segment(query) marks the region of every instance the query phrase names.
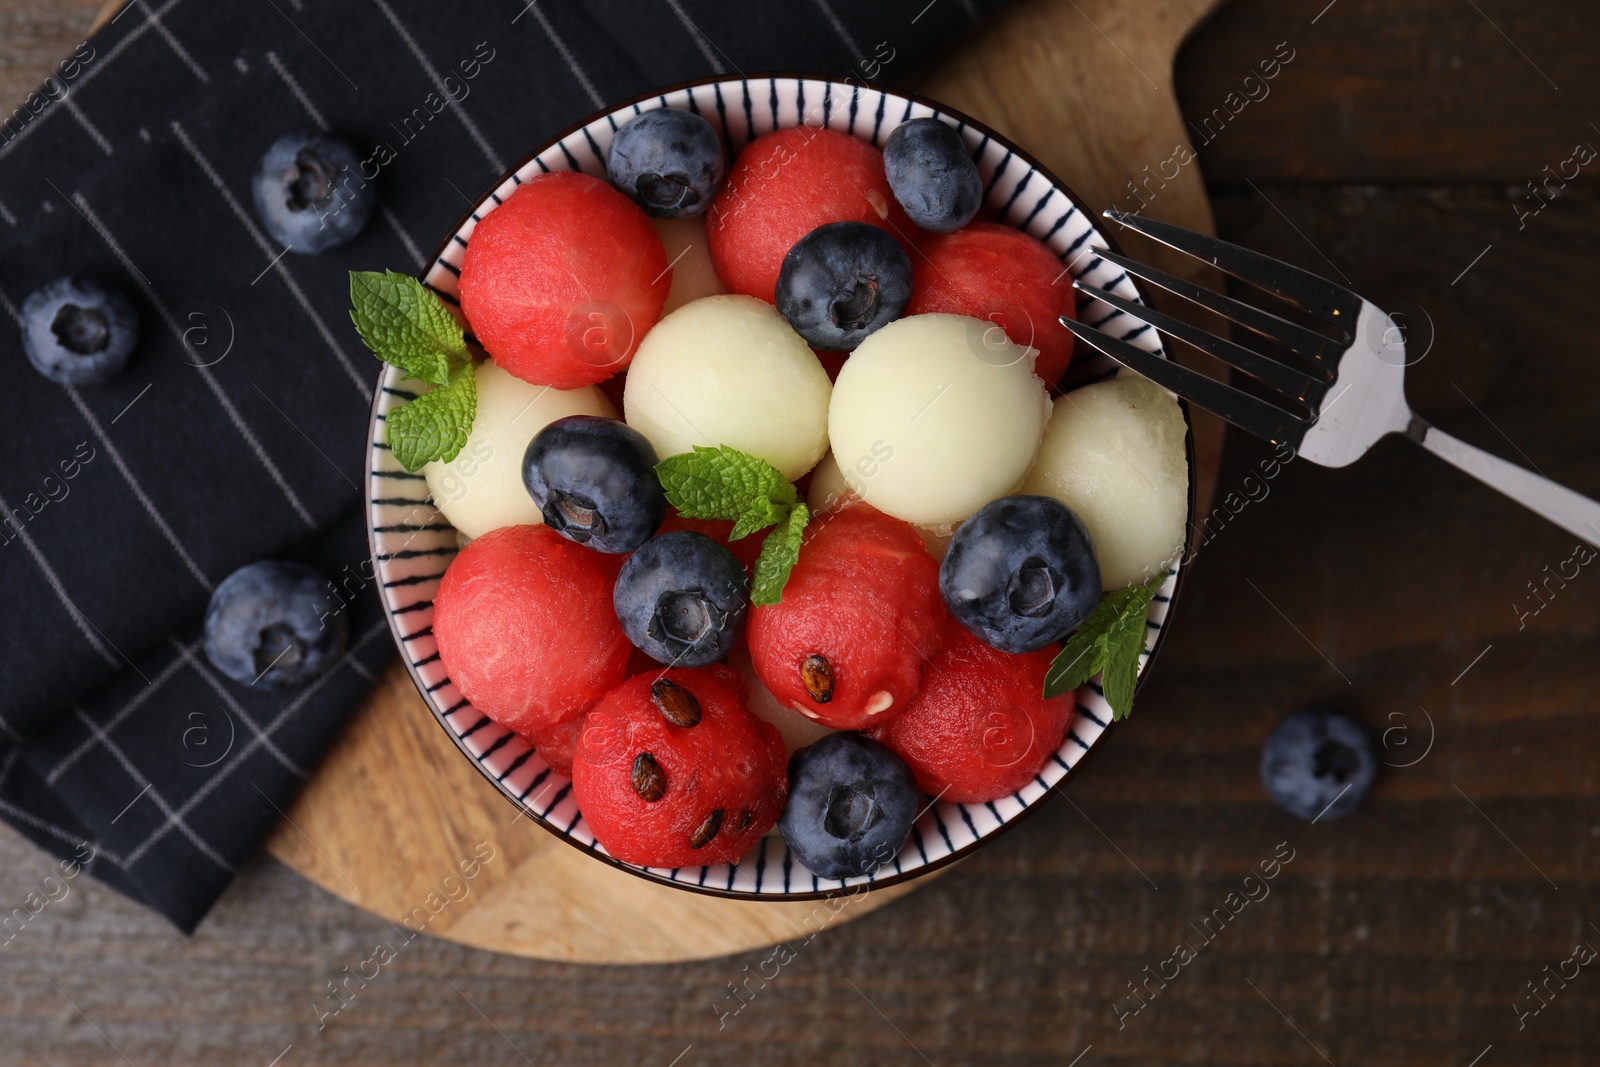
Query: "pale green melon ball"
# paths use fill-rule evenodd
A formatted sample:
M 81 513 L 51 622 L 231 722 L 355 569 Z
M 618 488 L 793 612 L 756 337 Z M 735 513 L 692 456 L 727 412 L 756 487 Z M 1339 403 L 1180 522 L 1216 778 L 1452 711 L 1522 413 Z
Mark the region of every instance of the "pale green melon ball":
M 644 337 L 628 370 L 624 396 L 625 421 L 649 439 L 660 458 L 691 451 L 694 446 L 729 446 L 765 459 L 793 481 L 812 468 L 826 451 L 830 380 L 812 351 L 773 306 L 751 296 L 718 295 L 692 301 L 662 319 Z
M 1106 591 L 1153 577 L 1175 562 L 1183 546 L 1187 521 L 1189 488 L 1185 420 L 1174 395 L 1147 379 L 1124 370 L 1117 378 L 1086 386 L 1059 397 L 1036 461 L 1021 491 L 1055 497 L 1081 517 L 1095 547 Z
M 989 502 L 1014 490 L 1031 464 L 1051 408 L 1041 381 L 1033 373 L 1032 351 L 999 336 L 982 320 L 946 314 L 927 314 L 896 320 L 868 337 L 847 359 L 834 387 L 827 424 L 834 457 L 847 483 L 863 500 L 886 513 L 921 526 L 938 526 L 962 520 Z

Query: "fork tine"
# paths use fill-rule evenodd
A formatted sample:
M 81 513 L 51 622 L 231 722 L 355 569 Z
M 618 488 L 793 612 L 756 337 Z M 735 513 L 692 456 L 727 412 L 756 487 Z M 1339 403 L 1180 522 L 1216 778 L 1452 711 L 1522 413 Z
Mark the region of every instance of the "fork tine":
M 1275 443 L 1286 441 L 1297 448 L 1310 425 L 1309 421 L 1217 381 L 1205 375 L 1063 316 L 1059 322 L 1077 337 L 1090 344 L 1123 365 L 1246 431 Z
M 1336 366 L 1346 346 L 1315 331 L 1168 273 L 1105 250 L 1096 250 L 1100 257 L 1121 267 L 1129 273 L 1204 307 L 1305 357 L 1330 367 Z
M 1317 315 L 1329 323 L 1349 330 L 1353 328 L 1362 302 L 1361 298 L 1347 289 L 1310 272 L 1264 254 L 1168 223 L 1113 209 L 1105 212 L 1105 217 L 1203 261 L 1208 262 L 1237 278 L 1268 291 Z
M 1079 290 L 1165 333 L 1185 341 L 1286 395 L 1316 408 L 1328 388 L 1327 383 L 1271 358 L 1213 334 L 1175 317 L 1108 292 L 1079 284 Z

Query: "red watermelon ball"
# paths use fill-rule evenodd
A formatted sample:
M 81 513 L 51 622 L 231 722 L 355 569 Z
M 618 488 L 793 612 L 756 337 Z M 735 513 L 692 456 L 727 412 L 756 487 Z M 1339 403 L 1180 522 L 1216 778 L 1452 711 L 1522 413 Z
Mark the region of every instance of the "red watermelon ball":
M 662 868 L 708 866 L 739 860 L 777 822 L 787 795 L 786 752 L 778 730 L 751 713 L 732 669 L 715 666 L 705 669 L 661 669 L 634 676 L 607 694 L 586 718 L 573 757 L 573 793 L 592 833 L 614 858 L 637 865 Z
M 909 235 L 916 231 L 890 190 L 881 153 L 870 144 L 843 132 L 807 126 L 776 130 L 752 141 L 740 154 L 706 215 L 708 246 L 715 272 L 729 291 L 775 303 L 775 288 L 784 257 L 797 241 L 821 225 L 840 221 L 859 221 L 886 229 L 911 253 Z
M 612 592 L 622 557 L 603 554 L 571 542 L 544 524 L 502 527 L 473 540 L 452 560 L 435 594 L 433 629 L 442 663 L 463 696 L 495 722 L 522 735 L 537 738 L 541 730 L 581 716 L 625 677 L 630 645 L 612 610 Z
M 950 313 L 994 322 L 1013 343 L 1038 349 L 1034 372 L 1051 388 L 1057 386 L 1073 355 L 1074 335 L 1058 322 L 1060 316 L 1076 317 L 1072 276 L 1045 244 L 1018 229 L 996 223 L 976 222 L 950 234 L 927 234 L 919 242 L 920 255 L 913 255 L 913 294 L 902 315 L 908 316 L 930 313 Z
M 463 257 L 459 283 L 461 306 L 476 338 L 500 367 L 530 383 L 568 389 L 601 382 L 626 368 L 646 331 L 658 321 L 672 284 L 662 241 L 643 210 L 607 183 L 578 172 L 555 172 L 532 177 L 477 224 Z
M 870 735 L 900 756 L 911 769 L 921 790 L 957 803 L 984 803 L 1010 795 L 1034 779 L 1062 743 L 1075 711 L 1075 694 L 1046 699 L 1042 696 L 1045 676 L 1058 647 L 1054 645 L 1026 654 L 1003 653 L 985 644 L 959 624 L 947 625 L 944 642 L 927 670 L 918 694 L 902 714 Z

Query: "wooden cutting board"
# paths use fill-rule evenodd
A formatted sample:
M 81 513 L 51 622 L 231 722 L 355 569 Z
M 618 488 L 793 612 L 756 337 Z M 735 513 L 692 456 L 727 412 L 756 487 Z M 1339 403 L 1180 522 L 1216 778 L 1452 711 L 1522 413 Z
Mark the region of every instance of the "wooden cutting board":
M 854 897 L 839 913 L 817 903 L 783 904 L 719 900 L 650 883 L 594 861 L 518 815 L 458 752 L 423 704 L 398 661 L 380 681 L 266 845 L 272 855 L 335 895 L 397 923 L 410 916 L 430 934 L 494 951 L 566 961 L 640 963 L 711 957 L 759 947 L 859 917 L 929 880 Z M 1188 141 L 1172 87 L 1172 64 L 1179 45 L 1219 0 L 1149 0 L 1136 6 L 1111 0 L 1016 0 L 913 88 L 971 115 L 1027 149 L 1093 206 L 1137 206 L 1126 182 L 1146 179 Z M 1153 215 L 1210 233 L 1213 224 L 1197 165 L 1189 163 L 1173 178 L 1145 187 Z M 1220 424 L 1196 412 L 1194 426 L 1201 514 L 1214 488 L 1222 438 Z M 1129 253 L 1193 278 L 1191 265 L 1131 238 L 1122 242 Z M 476 862 L 475 877 L 462 879 L 458 867 Z

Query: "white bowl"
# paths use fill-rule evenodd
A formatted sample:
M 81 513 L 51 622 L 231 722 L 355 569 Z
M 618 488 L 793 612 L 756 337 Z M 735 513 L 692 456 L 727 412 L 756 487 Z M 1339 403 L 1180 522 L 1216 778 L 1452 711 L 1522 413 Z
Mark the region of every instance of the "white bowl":
M 809 899 L 906 881 L 967 855 L 1016 821 L 1061 785 L 1109 732 L 1112 714 L 1097 684 L 1087 684 L 1077 692 L 1077 714 L 1060 749 L 1030 784 L 1016 794 L 985 804 L 934 803 L 921 815 L 900 855 L 870 876 L 823 882 L 803 867 L 774 832 L 735 865 L 673 869 L 642 868 L 615 860 L 596 842 L 574 800 L 569 780 L 552 771 L 525 740 L 493 723 L 461 697 L 442 665 L 432 633 L 434 591 L 459 542 L 456 531 L 430 503 L 423 476 L 405 472 L 385 445 L 385 415 L 413 396 L 393 367 L 386 367 L 375 394 L 369 438 L 369 534 L 381 592 L 396 642 L 427 707 L 474 766 L 533 822 L 607 863 L 654 881 L 720 896 L 761 900 Z M 1022 151 L 966 116 L 919 97 L 810 76 L 789 74 L 703 80 L 653 93 L 587 119 L 534 153 L 497 183 L 441 244 L 423 281 L 454 305 L 460 264 L 477 222 L 533 174 L 575 169 L 603 179 L 605 149 L 617 127 L 645 109 L 667 106 L 696 110 L 722 132 L 731 153 L 775 128 L 806 123 L 841 130 L 880 146 L 894 128 L 912 118 L 935 116 L 951 120 L 973 154 L 985 183 L 987 208 L 997 221 L 1016 226 L 1045 242 L 1080 278 L 1130 300 L 1143 299 L 1130 277 L 1094 251 L 1115 247 L 1081 200 Z M 1079 318 L 1114 331 L 1120 316 L 1128 323 L 1124 338 L 1153 352 L 1162 352 L 1158 333 L 1100 302 L 1080 299 Z M 1175 567 L 1151 605 L 1140 682 L 1159 643 L 1181 575 Z M 1079 344 L 1068 377 L 1075 385 L 1112 375 L 1116 366 Z M 1189 456 L 1192 521 L 1194 476 L 1192 445 Z

